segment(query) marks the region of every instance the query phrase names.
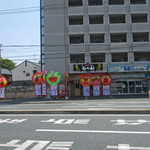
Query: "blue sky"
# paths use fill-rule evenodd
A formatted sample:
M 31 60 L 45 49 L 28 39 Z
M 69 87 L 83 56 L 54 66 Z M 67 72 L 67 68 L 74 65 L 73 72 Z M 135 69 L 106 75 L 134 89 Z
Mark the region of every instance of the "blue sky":
M 34 62 L 38 62 L 40 57 L 40 47 L 36 45 L 40 45 L 40 14 L 39 10 L 40 0 L 1 0 L 0 9 L 0 44 L 2 44 L 2 49 L 1 54 L 2 58 L 7 58 L 12 60 L 17 64 L 21 63 L 22 62 L 27 59 Z M 34 45 L 36 46 L 32 46 L 30 45 Z

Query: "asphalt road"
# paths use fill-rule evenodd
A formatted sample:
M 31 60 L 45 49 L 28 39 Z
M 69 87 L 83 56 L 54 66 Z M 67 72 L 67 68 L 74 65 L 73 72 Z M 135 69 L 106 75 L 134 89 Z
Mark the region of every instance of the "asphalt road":
M 0 150 L 116 150 L 150 150 L 150 141 L 149 143 L 150 135 L 150 115 L 89 115 L 91 114 L 85 115 L 50 115 L 46 115 L 0 115 Z

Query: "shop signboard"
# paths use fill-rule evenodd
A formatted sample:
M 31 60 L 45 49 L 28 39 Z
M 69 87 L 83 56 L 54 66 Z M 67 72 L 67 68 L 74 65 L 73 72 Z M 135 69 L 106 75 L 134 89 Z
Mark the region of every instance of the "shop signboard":
M 110 64 L 112 65 L 108 65 L 108 72 L 126 72 L 141 71 L 150 71 L 150 64 Z
M 76 71 L 101 71 L 103 68 L 102 64 L 76 64 L 73 66 L 73 70 Z

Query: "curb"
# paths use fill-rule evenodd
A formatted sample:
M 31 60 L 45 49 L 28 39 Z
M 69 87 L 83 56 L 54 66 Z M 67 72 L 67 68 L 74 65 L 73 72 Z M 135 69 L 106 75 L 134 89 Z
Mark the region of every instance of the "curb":
M 17 110 L 13 111 L 7 110 L 2 110 L 1 112 L 0 110 L 0 114 L 150 114 L 150 110 Z

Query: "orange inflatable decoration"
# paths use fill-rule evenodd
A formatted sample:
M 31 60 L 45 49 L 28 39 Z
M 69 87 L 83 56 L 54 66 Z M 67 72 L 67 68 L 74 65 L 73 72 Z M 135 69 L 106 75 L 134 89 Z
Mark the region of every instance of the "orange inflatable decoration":
M 90 85 L 91 83 L 91 78 L 90 74 L 89 74 L 85 73 L 87 74 L 82 74 L 80 77 L 80 84 L 85 87 Z

